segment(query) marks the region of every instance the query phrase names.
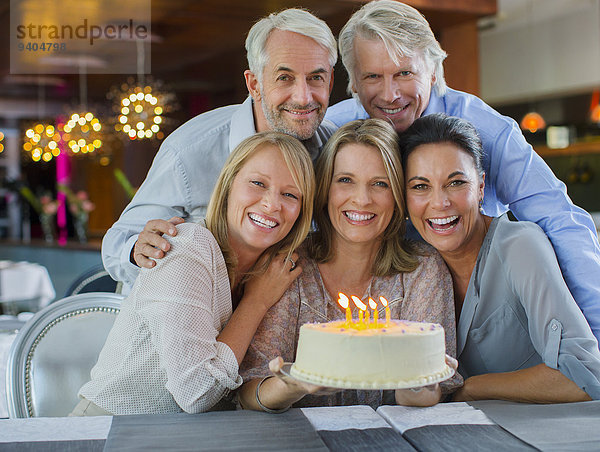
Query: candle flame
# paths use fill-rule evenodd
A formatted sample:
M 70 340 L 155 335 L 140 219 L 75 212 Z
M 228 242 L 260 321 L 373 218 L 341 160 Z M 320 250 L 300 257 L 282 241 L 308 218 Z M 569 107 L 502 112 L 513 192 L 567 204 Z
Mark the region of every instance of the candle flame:
M 368 300 L 369 305 L 372 310 L 376 310 L 377 308 L 377 304 L 370 296 Z
M 382 296 L 379 297 L 379 298 L 384 307 L 387 307 L 388 305 L 388 301 Z
M 348 308 L 349 304 L 349 300 L 347 296 L 344 294 L 340 292 L 341 293 L 338 293 L 339 298 L 338 301 L 339 305 L 344 309 Z
M 357 297 L 353 295 L 351 297 L 354 303 L 361 311 L 365 311 L 367 308 L 366 304 L 365 304 Z

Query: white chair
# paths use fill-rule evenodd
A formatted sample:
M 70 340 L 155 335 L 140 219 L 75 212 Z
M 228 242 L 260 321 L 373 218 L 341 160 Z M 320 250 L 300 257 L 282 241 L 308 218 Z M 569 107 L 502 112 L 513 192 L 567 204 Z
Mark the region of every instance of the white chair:
M 124 297 L 120 294 L 97 292 L 76 295 L 59 300 L 34 315 L 20 330 L 9 353 L 6 377 L 6 386 L 8 413 L 11 418 L 36 417 L 52 417 L 67 416 L 78 402 L 77 392 L 82 385 L 89 380 L 91 369 L 96 362 L 108 334 L 120 309 L 120 302 Z

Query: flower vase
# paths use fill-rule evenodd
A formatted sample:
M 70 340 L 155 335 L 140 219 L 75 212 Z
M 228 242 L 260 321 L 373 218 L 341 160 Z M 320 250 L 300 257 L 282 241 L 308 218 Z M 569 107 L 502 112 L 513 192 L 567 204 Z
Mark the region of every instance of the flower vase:
M 48 243 L 52 243 L 54 240 L 54 215 L 50 214 L 43 214 L 45 213 L 39 215 L 41 225 L 45 241 Z
M 78 239 L 80 243 L 87 243 L 87 228 L 89 215 L 85 212 L 81 212 L 75 216 L 74 227 L 75 225 L 75 231 Z

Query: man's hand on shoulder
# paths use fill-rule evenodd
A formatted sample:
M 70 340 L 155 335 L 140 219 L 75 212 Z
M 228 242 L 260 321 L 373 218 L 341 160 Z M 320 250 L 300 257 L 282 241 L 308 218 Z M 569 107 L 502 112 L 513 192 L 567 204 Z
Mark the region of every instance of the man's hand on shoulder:
M 184 219 L 179 217 L 173 217 L 168 220 L 156 219 L 148 221 L 140 234 L 134 246 L 131 251 L 130 259 L 132 263 L 140 267 L 151 268 L 157 264 L 153 259 L 159 259 L 163 258 L 170 248 L 170 243 L 162 236 L 166 234 L 173 237 L 177 234 L 177 230 L 175 226 L 184 222 Z

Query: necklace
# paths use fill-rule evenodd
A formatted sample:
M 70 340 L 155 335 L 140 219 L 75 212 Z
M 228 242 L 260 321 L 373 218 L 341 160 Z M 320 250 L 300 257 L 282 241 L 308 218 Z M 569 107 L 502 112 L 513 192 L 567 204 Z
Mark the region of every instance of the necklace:
M 329 292 L 326 288 L 324 282 L 324 278 L 322 273 L 317 263 L 317 269 L 320 280 L 322 290 L 323 294 L 323 305 L 326 311 L 326 307 L 328 303 L 328 299 L 333 300 L 333 298 Z M 372 292 L 372 286 L 374 278 L 373 274 L 370 278 L 368 286 L 366 292 L 367 297 L 372 297 L 371 290 Z M 353 294 L 345 294 L 349 296 Z

